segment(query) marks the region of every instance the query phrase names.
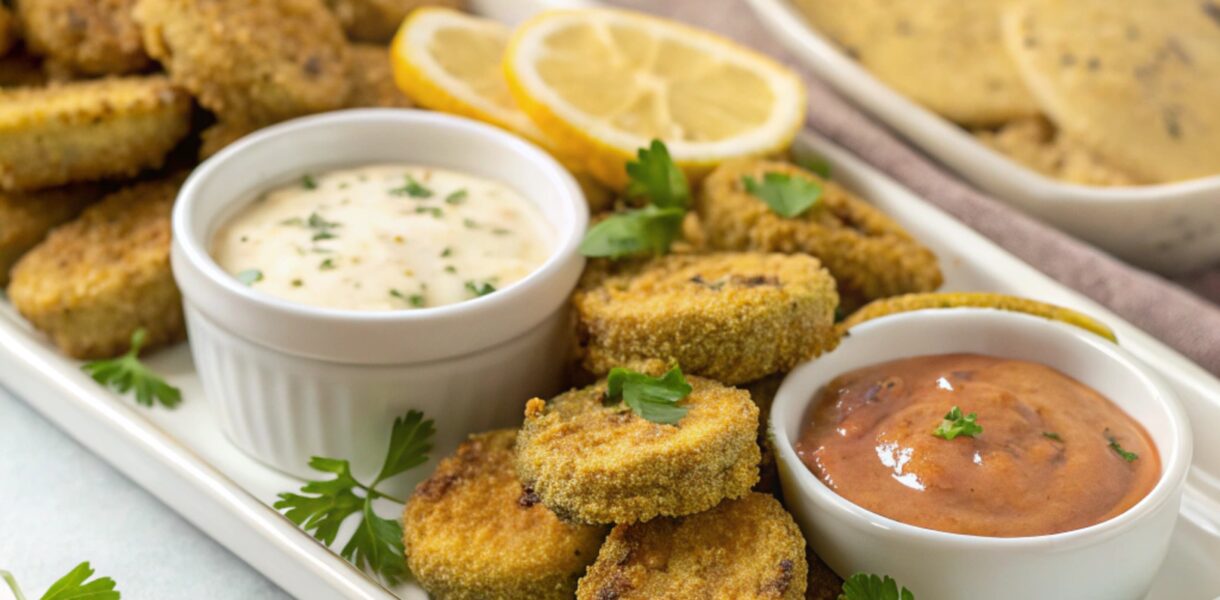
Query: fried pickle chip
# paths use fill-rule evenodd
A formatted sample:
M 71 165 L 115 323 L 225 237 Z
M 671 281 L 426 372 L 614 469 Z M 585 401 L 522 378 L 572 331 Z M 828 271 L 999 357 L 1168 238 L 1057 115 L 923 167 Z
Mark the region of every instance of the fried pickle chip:
M 325 0 L 342 25 L 349 38 L 355 41 L 379 43 L 384 43 L 390 40 L 408 14 L 415 9 L 425 6 L 437 6 L 461 10 L 466 5 L 466 0 Z
M 934 254 L 916 241 L 896 223 L 840 186 L 793 165 L 777 161 L 745 160 L 726 163 L 713 172 L 704 183 L 696 206 L 710 247 L 723 250 L 796 253 L 805 253 L 818 258 L 834 277 L 844 306 L 851 309 L 872 299 L 906 293 L 932 291 L 942 283 L 942 276 Z M 761 182 L 769 172 L 805 179 L 821 187 L 822 194 L 817 204 L 795 218 L 785 218 L 776 213 L 763 201 L 746 190 L 743 179 L 748 177 Z
M 200 2 L 193 0 L 138 0 L 135 14 L 142 27 L 146 50 L 166 68 L 174 82 L 189 90 L 203 107 L 217 114 L 219 120 L 261 126 L 302 115 L 341 108 L 349 92 L 347 43 L 336 19 L 319 0 L 215 0 Z
M 788 369 L 836 346 L 838 339 L 832 329 L 838 299 L 832 278 L 815 258 L 797 255 L 740 253 L 702 255 L 672 255 L 641 262 L 619 263 L 603 262 L 590 266 L 573 298 L 585 368 L 598 375 L 624 363 L 651 358 L 677 362 L 684 370 L 730 384 L 749 381 Z
M 91 202 L 100 197 L 99 186 L 82 185 L 35 192 L 0 192 L 0 288 L 7 284 L 10 269 L 25 252 L 39 243 L 51 229 L 74 218 Z
M 791 517 L 774 497 L 758 493 L 751 493 L 737 500 L 727 500 L 709 511 L 681 518 L 660 518 L 644 523 L 616 525 L 603 545 L 596 561 L 581 580 L 577 593 L 578 600 L 686 600 L 804 599 L 807 585 L 807 568 L 804 538 Z
M 726 498 L 737 498 L 747 493 L 757 480 L 760 455 L 755 439 L 759 413 L 746 392 L 695 376 L 686 377 L 694 391 L 679 403 L 689 410 L 675 425 L 648 422 L 621 404 L 604 405 L 607 388 L 605 381 L 559 395 L 548 402 L 536 398 L 527 402 L 524 425 L 517 444 L 516 467 L 520 477 L 552 511 L 566 519 L 590 523 L 623 523 L 646 521 L 658 516 L 680 516 L 708 510 Z M 645 370 L 659 374 L 660 369 L 649 368 Z
M 12 304 L 34 327 L 48 334 L 65 355 L 85 359 L 112 357 L 128 350 L 133 331 L 143 327 L 147 332 L 147 349 L 182 339 L 185 335 L 181 299 L 170 270 L 170 211 L 183 175 L 175 175 L 164 179 L 136 184 L 117 191 L 85 210 L 78 219 L 56 229 L 41 243 L 22 257 L 13 270 L 8 292 Z
M 53 65 L 53 69 L 65 73 L 89 76 L 134 73 L 146 68 L 152 63 L 144 50 L 139 28 L 131 12 L 137 0 L 21 0 L 17 5 L 17 11 L 27 46 L 32 52 L 46 57 Z
M 455 455 L 444 459 L 430 478 L 419 485 L 405 507 L 403 518 L 405 550 L 411 572 L 433 597 L 448 600 L 478 599 L 539 600 L 571 598 L 586 567 L 592 562 L 607 531 L 604 527 L 566 523 L 555 516 L 518 480 L 513 469 L 513 448 L 517 434 L 514 430 L 500 430 L 474 435 L 459 447 Z
M 190 97 L 162 76 L 116 78 L 56 84 L 43 88 L 23 87 L 0 90 L 0 179 L 0 190 L 32 190 L 109 178 L 134 176 L 144 169 L 160 167 L 171 149 L 187 134 L 190 124 Z
M 389 57 L 390 50 L 387 46 L 372 44 L 351 44 L 350 49 L 350 91 L 344 107 L 349 108 L 373 107 L 396 108 L 410 108 L 414 103 L 395 84 Z

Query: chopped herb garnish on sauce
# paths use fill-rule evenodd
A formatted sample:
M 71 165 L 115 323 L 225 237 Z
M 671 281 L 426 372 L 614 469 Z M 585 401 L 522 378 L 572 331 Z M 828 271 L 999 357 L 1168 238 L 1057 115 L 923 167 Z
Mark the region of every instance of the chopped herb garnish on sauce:
M 492 229 L 492 233 L 496 235 L 508 235 L 512 233 L 511 230 L 497 227 L 497 228 Z
M 319 270 L 331 270 L 337 267 L 336 266 L 332 258 L 327 258 L 319 264 Z
M 595 225 L 587 232 L 580 246 L 580 252 L 585 256 L 617 259 L 642 254 L 658 255 L 667 253 L 672 243 L 681 236 L 681 228 L 689 200 L 689 187 L 684 174 L 673 162 L 664 144 L 655 139 L 649 147 L 638 150 L 638 159 L 626 165 L 630 181 L 628 188 L 628 195 L 649 199 L 649 203 L 642 208 L 614 214 Z
M 406 181 L 403 187 L 390 189 L 389 193 L 396 196 L 408 196 L 414 198 L 428 198 L 433 196 L 433 191 L 426 187 L 409 175 L 405 175 Z
M 301 287 L 304 285 L 303 280 L 299 279 L 293 279 L 290 284 L 294 287 Z
M 457 272 L 456 268 L 452 265 L 446 265 L 443 270 L 447 273 L 453 274 Z
M 777 214 L 786 218 L 795 217 L 805 212 L 820 200 L 823 188 L 818 183 L 802 177 L 794 177 L 785 173 L 767 172 L 761 183 L 749 176 L 742 177 L 742 184 L 747 192 L 763 201 Z
M 447 257 L 451 256 L 452 252 L 452 248 L 450 247 L 445 247 L 440 254 L 441 257 Z
M 1062 442 L 1062 437 L 1058 433 L 1054 432 L 1043 432 L 1042 435 L 1046 438 L 1053 440 L 1053 441 Z
M 421 294 L 413 294 L 408 297 L 408 303 L 413 307 L 424 307 L 426 302 L 425 301 L 425 297 Z
M 496 291 L 496 288 L 489 282 L 485 281 L 483 282 L 467 281 L 465 284 L 466 289 L 477 297 L 481 297 L 487 295 Z
M 958 406 L 953 406 L 938 427 L 934 430 L 933 435 L 948 440 L 952 440 L 959 436 L 972 437 L 983 432 L 983 428 L 976 423 L 977 413 L 963 414 Z
M 838 600 L 915 600 L 915 595 L 904 587 L 900 588 L 895 580 L 888 576 L 883 577 L 864 573 L 857 573 L 843 581 L 842 587 L 842 593 L 838 596 Z
M 260 269 L 248 269 L 237 273 L 234 277 L 242 284 L 249 286 L 262 280 L 264 276 Z
M 460 189 L 447 195 L 444 202 L 451 205 L 457 205 L 464 202 L 468 195 L 468 191 L 465 189 Z
M 1109 442 L 1108 446 L 1124 460 L 1127 462 L 1133 462 L 1139 458 L 1138 454 L 1125 450 L 1118 442 L 1117 438 L 1107 432 L 1107 437 Z
M 421 412 L 412 411 L 394 421 L 386 458 L 380 471 L 371 483 L 365 484 L 355 479 L 348 460 L 312 456 L 308 465 L 316 471 L 335 475 L 331 479 L 310 481 L 300 488 L 300 493 L 280 493 L 273 506 L 287 518 L 328 546 L 334 543 L 341 525 L 354 515 L 358 515 L 358 523 L 348 542 L 340 549 L 340 554 L 358 568 L 372 571 L 394 586 L 406 573 L 402 526 L 400 522 L 377 515 L 373 507 L 374 501 L 382 498 L 401 504 L 405 500 L 388 495 L 377 488 L 382 482 L 426 463 L 431 449 L 435 428 L 432 420 L 424 420 Z
M 478 223 L 471 219 L 465 218 L 463 220 L 463 224 L 466 228 L 475 229 L 479 227 Z
M 432 207 L 418 206 L 414 211 L 418 214 L 429 214 L 436 218 L 441 218 L 443 215 L 443 210 L 439 207 Z
M 317 184 L 315 178 L 310 174 L 305 174 L 302 178 L 301 183 L 304 188 L 308 190 L 313 190 L 317 188 Z
M 607 399 L 612 400 L 621 400 L 637 415 L 653 423 L 666 424 L 675 424 L 687 413 L 688 408 L 676 405 L 679 401 L 689 396 L 694 389 L 685 379 L 679 367 L 675 365 L 661 377 L 653 377 L 646 374 L 619 367 L 611 369 L 608 378 Z

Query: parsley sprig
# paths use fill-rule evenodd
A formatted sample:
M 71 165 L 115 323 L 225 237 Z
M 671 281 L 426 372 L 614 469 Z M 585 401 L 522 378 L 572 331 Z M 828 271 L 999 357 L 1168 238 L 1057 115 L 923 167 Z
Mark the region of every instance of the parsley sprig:
M 110 577 L 100 577 L 91 581 L 87 581 L 95 573 L 88 562 L 82 562 L 57 581 L 41 596 L 39 600 L 120 600 L 120 591 L 115 590 L 116 584 Z M 0 570 L 0 578 L 6 582 L 16 600 L 25 600 L 25 597 L 12 574 L 4 570 Z
M 652 422 L 662 424 L 675 424 L 688 412 L 688 407 L 677 406 L 677 402 L 689 396 L 693 389 L 684 377 L 679 367 L 675 365 L 661 377 L 653 377 L 646 374 L 619 367 L 613 368 L 608 374 L 607 400 L 621 400 L 640 417 Z
M 680 237 L 682 222 L 689 204 L 690 190 L 685 176 L 672 160 L 664 143 L 654 139 L 648 148 L 641 148 L 637 154 L 637 160 L 627 164 L 626 169 L 630 180 L 627 190 L 628 196 L 647 199 L 649 203 L 642 208 L 626 211 L 613 215 L 598 223 L 588 231 L 581 243 L 580 252 L 588 257 L 606 257 L 614 259 L 645 254 L 659 255 L 668 252 L 672 243 Z
M 894 579 L 888 576 L 881 576 L 863 573 L 856 573 L 844 581 L 838 600 L 915 600 L 915 595 L 904 587 L 900 588 Z
M 334 542 L 341 524 L 350 516 L 359 513 L 359 525 L 339 554 L 359 568 L 374 571 L 393 586 L 406 574 L 402 525 L 398 520 L 381 518 L 373 509 L 373 501 L 382 498 L 402 504 L 406 501 L 386 494 L 376 489 L 382 482 L 427 462 L 435 430 L 433 420 L 424 420 L 421 412 L 411 410 L 406 416 L 395 419 L 386 458 L 380 471 L 371 484 L 366 485 L 355 479 L 351 472 L 349 461 L 322 457 L 311 457 L 310 467 L 320 472 L 335 474 L 333 479 L 306 482 L 299 493 L 281 493 L 273 506 L 282 511 L 287 518 L 329 546 Z
M 174 408 L 181 402 L 181 393 L 179 389 L 167 383 L 139 360 L 138 355 L 146 340 L 147 332 L 144 328 L 139 328 L 132 335 L 130 347 L 128 352 L 116 358 L 93 361 L 82 365 L 82 369 L 99 383 L 112 389 L 118 393 L 125 394 L 134 389 L 137 403 L 143 406 L 152 407 L 157 400 L 167 408 Z
M 948 440 L 952 440 L 959 436 L 972 437 L 983 432 L 983 428 L 976 423 L 977 413 L 971 413 L 964 416 L 958 406 L 953 406 L 933 433 L 933 435 Z
M 742 184 L 747 192 L 763 201 L 777 214 L 785 218 L 791 218 L 801 215 L 812 207 L 821 199 L 823 191 L 820 184 L 804 177 L 794 177 L 785 173 L 769 172 L 764 174 L 762 183 L 747 175 L 742 178 Z

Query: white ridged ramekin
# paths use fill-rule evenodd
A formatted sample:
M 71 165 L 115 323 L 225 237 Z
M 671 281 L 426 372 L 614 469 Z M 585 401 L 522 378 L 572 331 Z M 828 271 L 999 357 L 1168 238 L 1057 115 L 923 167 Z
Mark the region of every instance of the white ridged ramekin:
M 267 128 L 230 146 L 197 168 L 181 189 L 173 215 L 172 269 L 184 298 L 191 349 L 206 392 L 228 437 L 241 449 L 268 465 L 298 476 L 312 475 L 306 464 L 312 455 L 351 459 L 357 473 L 375 472 L 383 459 L 393 419 L 415 408 L 437 422 L 435 457 L 447 454 L 471 432 L 519 424 L 525 400 L 557 391 L 567 345 L 567 299 L 585 263 L 576 249 L 589 219 L 585 201 L 574 179 L 544 151 L 502 130 L 469 120 L 430 112 L 403 110 L 352 110 L 301 119 Z M 539 269 L 520 281 L 486 296 L 453 305 L 407 311 L 359 311 L 318 308 L 284 301 L 244 286 L 214 263 L 208 251 L 212 234 L 233 214 L 267 189 L 328 169 L 385 162 L 430 165 L 504 182 L 535 203 L 556 232 L 552 255 Z
M 891 315 L 857 325 L 835 351 L 790 371 L 775 396 L 770 422 L 784 496 L 812 548 L 841 576 L 864 572 L 891 575 L 919 598 L 942 600 L 1025 600 L 1029 599 L 1134 600 L 1144 598 L 1166 554 L 1178 513 L 1193 449 L 1190 426 L 1177 399 L 1167 386 L 1121 347 L 1083 329 L 1028 315 L 997 310 L 964 309 L 926 310 Z M 1160 455 L 1162 472 L 1155 487 L 1136 505 L 1114 518 L 1082 529 L 1041 536 L 999 538 L 947 533 L 906 524 L 866 510 L 836 493 L 803 465 L 794 448 L 807 409 L 816 392 L 836 376 L 858 368 L 907 357 L 960 352 L 973 353 L 1038 362 L 1051 366 L 1101 393 L 1145 427 Z

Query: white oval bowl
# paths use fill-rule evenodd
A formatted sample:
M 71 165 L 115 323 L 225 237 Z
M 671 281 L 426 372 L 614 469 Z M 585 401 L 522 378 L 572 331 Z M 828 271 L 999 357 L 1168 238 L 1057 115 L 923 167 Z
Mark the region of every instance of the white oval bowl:
M 922 600 L 1027 600 L 1031 598 L 1086 600 L 1136 600 L 1145 596 L 1166 553 L 1175 523 L 1192 452 L 1191 431 L 1182 409 L 1172 392 L 1122 348 L 1080 328 L 1023 314 L 989 309 L 919 310 L 887 316 L 858 325 L 834 352 L 795 368 L 777 391 L 770 422 L 784 495 L 812 548 L 841 576 L 862 572 L 891 575 Z M 947 533 L 909 525 L 866 510 L 832 491 L 801 462 L 794 448 L 806 410 L 817 391 L 835 377 L 852 370 L 901 358 L 959 352 L 973 353 L 1038 362 L 1057 369 L 1102 393 L 1145 427 L 1161 455 L 1162 473 L 1153 490 L 1131 509 L 1107 521 L 1078 530 L 1043 536 L 997 538 Z
M 471 432 L 519 423 L 525 399 L 557 391 L 563 361 L 567 299 L 585 264 L 577 249 L 589 218 L 584 198 L 573 178 L 546 152 L 504 131 L 466 119 L 425 111 L 371 109 L 335 112 L 291 121 L 260 131 L 229 146 L 196 169 L 181 189 L 173 215 L 172 267 L 184 297 L 190 343 L 207 395 L 215 404 L 225 433 L 243 450 L 271 466 L 296 475 L 310 475 L 306 461 L 313 455 L 349 458 L 360 471 L 374 471 L 384 454 L 392 419 L 416 408 L 437 421 L 436 455 L 445 455 Z M 551 257 L 528 277 L 486 296 L 451 305 L 407 311 L 357 311 L 315 307 L 285 301 L 247 287 L 222 270 L 207 252 L 213 235 L 223 223 L 262 192 L 300 178 L 305 173 L 384 162 L 435 166 L 503 182 L 536 204 L 556 235 Z

